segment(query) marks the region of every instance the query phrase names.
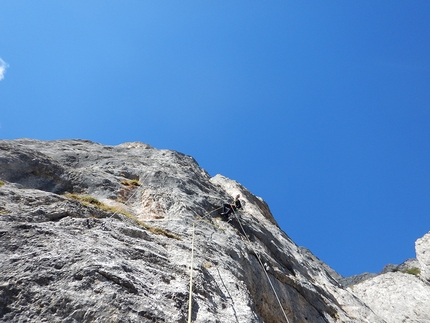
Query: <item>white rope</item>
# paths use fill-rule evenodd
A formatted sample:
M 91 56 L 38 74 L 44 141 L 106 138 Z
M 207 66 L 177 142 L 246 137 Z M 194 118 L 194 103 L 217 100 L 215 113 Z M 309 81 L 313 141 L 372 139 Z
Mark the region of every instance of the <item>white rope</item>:
M 191 250 L 190 271 L 189 291 L 189 295 L 188 316 L 188 323 L 192 323 L 192 298 L 193 292 L 192 294 L 193 276 L 194 256 L 194 250 L 195 230 L 195 224 L 196 222 L 205 218 L 211 214 L 213 212 L 219 209 L 221 208 L 219 208 L 206 213 L 208 214 L 205 215 L 205 216 L 198 220 L 193 221 L 193 226 L 192 239 Z
M 133 193 L 123 204 L 127 205 L 127 204 L 136 193 L 137 193 L 138 189 L 137 187 L 136 189 Z M 109 217 L 107 218 L 109 219 L 113 217 L 114 215 L 118 214 L 119 210 L 120 210 L 120 206 L 118 206 L 117 210 Z
M 274 293 L 278 303 L 287 322 L 288 323 L 289 323 L 288 317 L 287 316 L 283 308 L 277 293 L 272 283 L 265 267 L 261 260 L 260 256 L 259 255 L 256 250 L 252 247 L 251 241 L 249 239 L 245 231 L 239 218 L 240 217 L 236 215 L 236 219 L 237 219 L 240 226 L 250 246 L 254 252 L 257 257 L 258 260 L 263 269 L 271 287 Z
M 290 323 L 288 318 L 282 306 L 281 302 L 277 293 L 271 281 L 267 271 L 257 251 L 253 248 L 252 244 L 247 235 L 240 220 L 239 215 L 238 217 L 236 213 L 236 218 L 241 228 L 243 233 L 247 240 L 251 248 L 254 252 L 261 266 L 262 267 L 272 289 L 283 314 L 287 323 Z M 195 224 L 196 222 L 205 218 L 213 212 L 222 208 L 223 207 L 207 212 L 205 216 L 200 219 L 193 222 L 192 248 L 191 258 L 190 275 L 189 303 L 188 319 L 188 323 L 191 323 L 192 307 L 192 291 L 193 269 L 194 248 L 195 230 Z
M 137 192 L 140 189 L 136 188 L 132 195 L 122 204 L 128 205 L 127 204 L 131 199 Z M 121 207 L 120 204 L 116 209 L 114 213 L 111 216 L 107 217 L 107 220 L 109 220 L 118 213 Z M 102 223 L 101 225 L 101 229 L 104 230 L 108 230 L 108 228 L 106 228 L 105 223 Z
M 222 208 L 223 207 L 218 208 L 206 213 L 201 219 L 193 221 L 192 249 L 191 254 L 190 274 L 189 293 L 189 300 L 188 319 L 188 323 L 192 323 L 192 293 L 193 273 L 194 251 L 195 229 L 195 223 L 200 220 L 204 219 L 214 212 Z M 272 283 L 265 267 L 261 260 L 259 255 L 256 251 L 252 246 L 251 242 L 246 234 L 246 233 L 238 216 L 236 217 L 245 236 L 251 247 L 256 255 L 259 262 L 263 269 L 271 287 L 275 295 L 279 305 L 287 322 L 289 323 L 288 318 L 283 308 L 279 298 L 275 289 Z M 137 192 L 139 188 L 137 188 L 130 197 L 124 202 L 125 206 Z M 119 212 L 120 206 L 118 206 L 117 210 L 107 219 L 111 218 Z
M 204 216 L 199 219 L 194 221 L 193 223 L 197 222 L 198 221 L 204 220 L 206 218 L 214 212 L 219 210 L 224 207 L 222 206 L 218 208 L 211 211 L 205 213 Z
M 190 267 L 190 271 L 189 296 L 189 300 L 188 319 L 188 323 L 191 323 L 192 315 L 192 292 L 193 272 L 193 265 L 194 249 L 194 245 L 195 229 L 195 225 L 193 222 L 193 228 L 192 243 L 191 262 Z

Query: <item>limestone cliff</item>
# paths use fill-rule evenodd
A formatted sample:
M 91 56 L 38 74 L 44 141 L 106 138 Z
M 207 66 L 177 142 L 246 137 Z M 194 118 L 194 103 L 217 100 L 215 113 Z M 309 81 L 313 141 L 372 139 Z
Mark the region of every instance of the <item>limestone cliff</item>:
M 83 140 L 42 141 L 23 139 L 0 142 L 0 322 L 188 322 L 191 253 L 193 248 L 192 322 L 277 322 L 301 323 L 308 322 L 387 322 L 357 297 L 356 291 L 340 286 L 338 275 L 304 248 L 300 248 L 279 228 L 266 203 L 235 181 L 219 175 L 212 177 L 189 156 L 173 151 L 159 150 L 142 143 L 127 143 L 116 146 L 106 146 Z M 237 194 L 241 194 L 243 209 L 230 223 L 217 214 L 222 203 L 230 201 Z
M 417 259 L 410 259 L 404 263 L 398 266 L 391 265 L 386 267 L 380 274 L 363 281 L 357 284 L 351 285 L 348 289 L 365 302 L 377 314 L 388 322 L 393 323 L 426 323 L 430 322 L 430 278 L 428 274 L 430 271 L 430 232 L 415 242 Z

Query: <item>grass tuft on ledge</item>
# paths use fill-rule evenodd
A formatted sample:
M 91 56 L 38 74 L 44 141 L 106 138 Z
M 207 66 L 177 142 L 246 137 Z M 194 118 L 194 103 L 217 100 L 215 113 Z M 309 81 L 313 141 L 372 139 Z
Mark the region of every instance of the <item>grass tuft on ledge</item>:
M 165 229 L 160 228 L 158 227 L 154 227 L 150 226 L 142 221 L 137 219 L 136 217 L 130 214 L 126 214 L 126 216 L 134 221 L 139 225 L 143 227 L 149 231 L 150 232 L 159 235 L 163 235 L 169 238 L 175 239 L 181 241 L 183 240 L 178 236 L 171 232 Z
M 82 195 L 71 193 L 66 193 L 65 197 L 76 200 L 83 204 L 83 205 L 96 207 L 104 211 L 114 213 L 121 214 L 132 220 L 150 232 L 158 235 L 162 235 L 170 238 L 182 241 L 180 237 L 169 231 L 165 229 L 150 226 L 147 224 L 139 220 L 134 216 L 121 207 L 115 207 L 109 206 L 101 202 L 97 199 L 89 195 Z
M 125 179 L 121 181 L 121 184 L 125 186 L 141 186 L 141 183 L 137 180 L 133 180 Z
M 119 206 L 115 207 L 113 206 L 109 206 L 101 202 L 96 198 L 92 196 L 88 195 L 81 195 L 73 193 L 66 193 L 64 196 L 68 198 L 76 200 L 83 204 L 83 205 L 96 207 L 104 211 L 114 213 L 122 214 L 128 216 L 129 212 L 126 211 L 123 207 Z

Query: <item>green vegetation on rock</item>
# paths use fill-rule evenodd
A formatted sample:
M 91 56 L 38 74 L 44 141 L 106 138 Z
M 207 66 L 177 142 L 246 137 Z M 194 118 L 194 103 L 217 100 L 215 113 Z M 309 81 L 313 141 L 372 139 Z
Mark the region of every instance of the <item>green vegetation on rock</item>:
M 126 211 L 123 207 L 115 207 L 109 206 L 101 202 L 93 196 L 87 195 L 81 195 L 72 193 L 68 193 L 64 196 L 76 200 L 87 206 L 93 206 L 98 208 L 104 211 L 124 215 L 149 231 L 155 234 L 162 235 L 167 236 L 165 237 L 181 240 L 181 238 L 165 229 L 150 226 L 143 222 L 139 220 L 134 216 L 130 213 Z
M 418 276 L 420 273 L 421 272 L 419 268 L 415 267 L 413 267 L 408 269 L 407 269 L 403 271 L 402 272 L 404 273 L 413 275 Z

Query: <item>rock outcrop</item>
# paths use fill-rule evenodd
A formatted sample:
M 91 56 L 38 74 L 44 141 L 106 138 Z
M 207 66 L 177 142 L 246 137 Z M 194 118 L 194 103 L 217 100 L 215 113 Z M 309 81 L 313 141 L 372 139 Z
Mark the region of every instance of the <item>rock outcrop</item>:
M 380 274 L 350 286 L 349 289 L 358 297 L 362 300 L 379 316 L 391 323 L 423 323 L 430 322 L 430 286 L 428 276 L 428 271 L 430 264 L 430 232 L 415 242 L 417 259 L 409 259 L 402 264 L 397 266 L 393 265 L 387 265 Z
M 368 305 L 379 316 L 391 323 L 403 322 L 405 323 L 430 322 L 430 287 L 425 285 L 419 278 L 413 275 L 399 272 L 389 272 L 358 284 L 351 287 L 354 293 Z
M 192 322 L 295 322 L 368 322 L 377 323 L 390 322 L 360 299 L 356 288 L 343 288 L 339 283 L 340 276 L 314 256 L 309 250 L 299 247 L 279 228 L 266 203 L 235 181 L 219 175 L 212 177 L 189 156 L 173 151 L 156 149 L 141 143 L 127 143 L 116 146 L 106 146 L 83 140 L 43 141 L 23 139 L 0 142 L 0 322 L 187 322 L 191 296 Z M 240 194 L 244 209 L 229 222 L 217 214 L 222 203 L 230 201 L 235 194 Z M 190 294 L 190 272 L 193 276 Z M 193 253 L 192 272 L 190 266 Z
M 425 280 L 430 283 L 430 232 L 424 236 L 416 241 L 415 246 L 417 259 L 419 264 L 421 278 Z

